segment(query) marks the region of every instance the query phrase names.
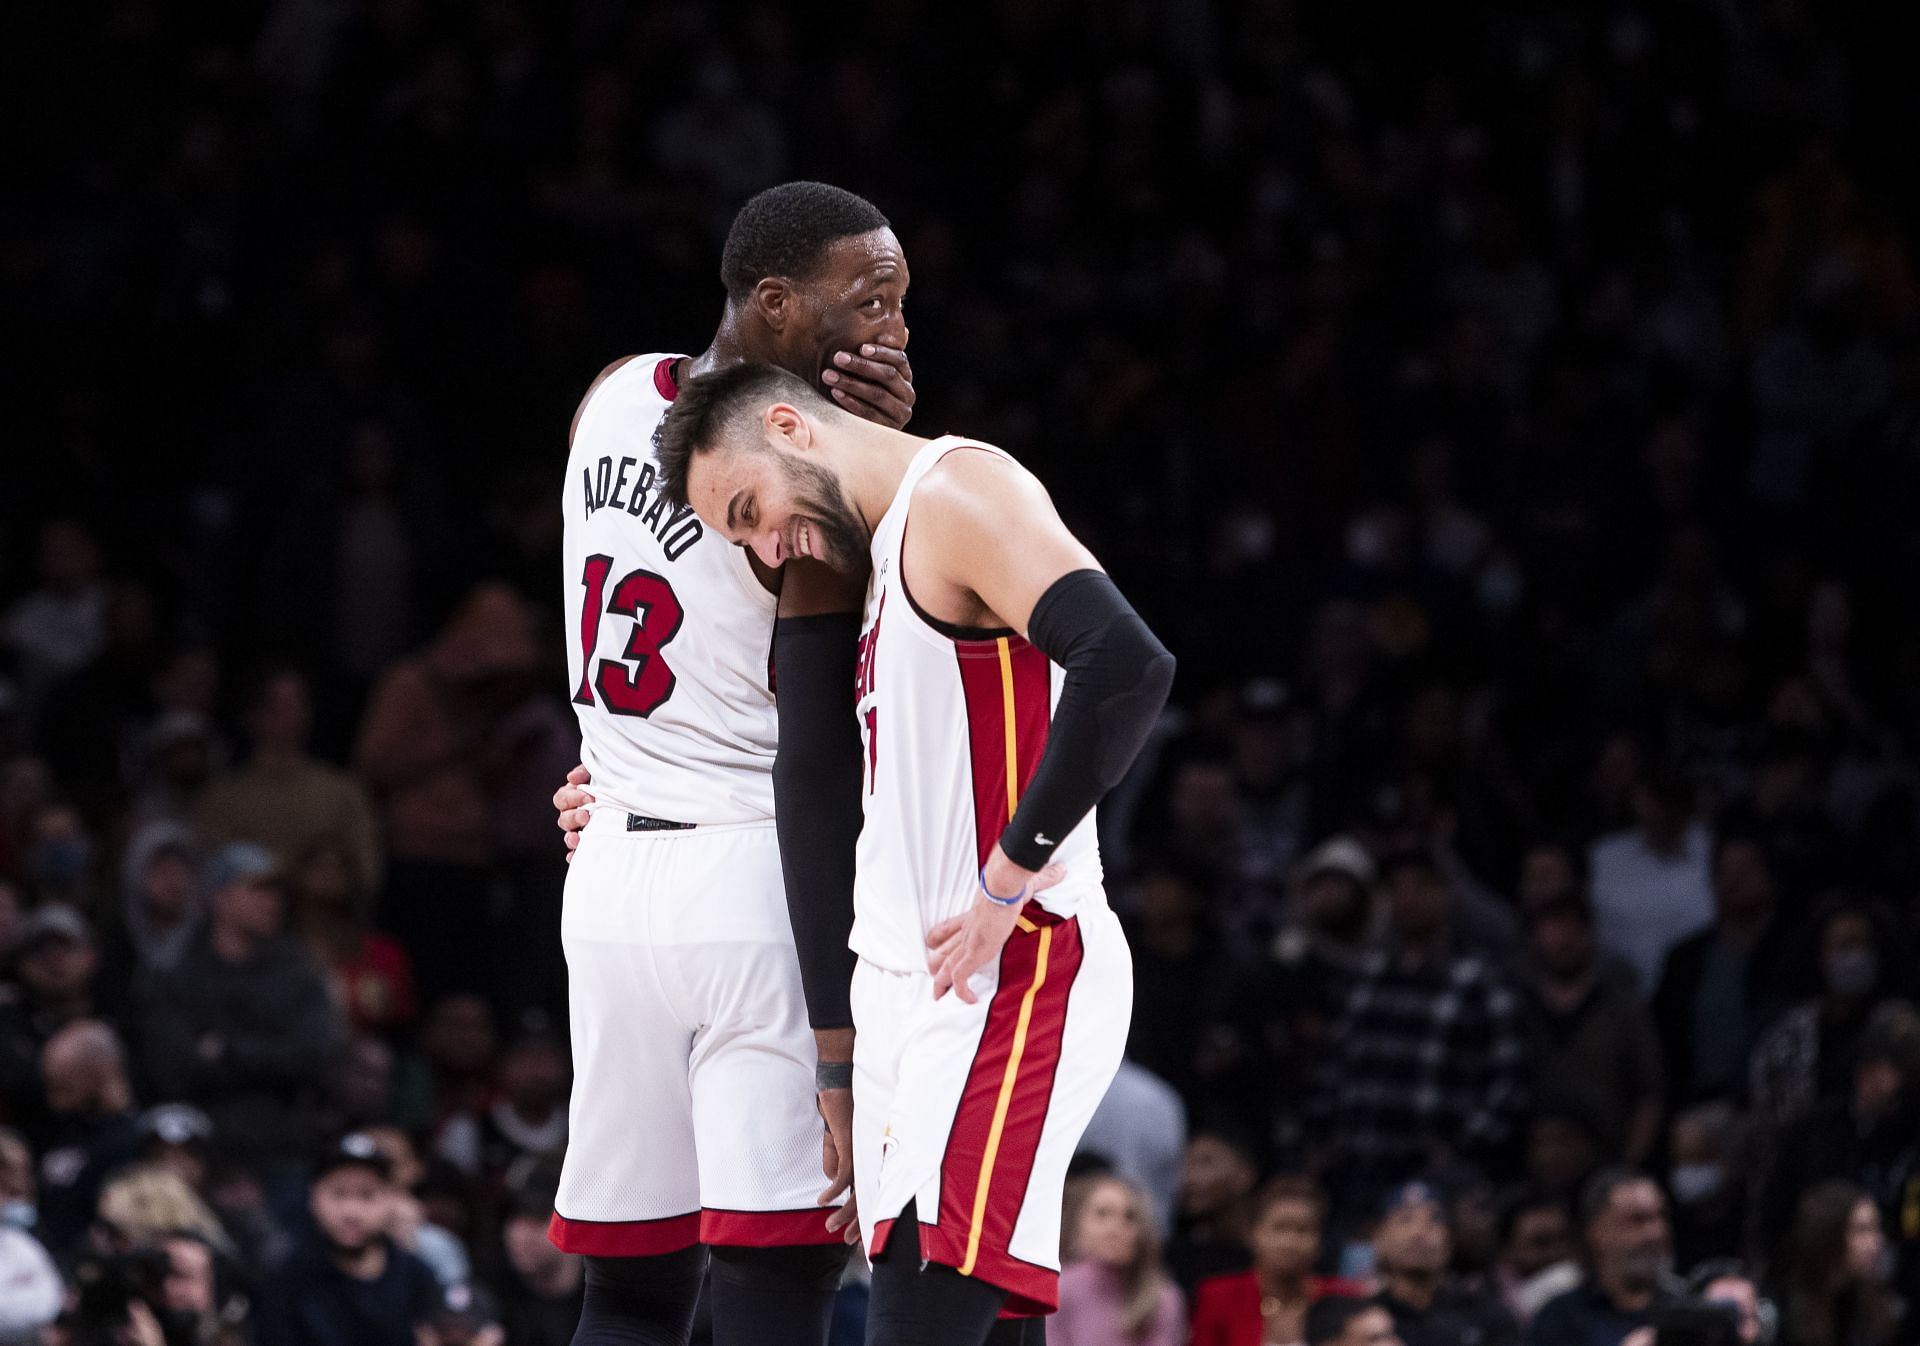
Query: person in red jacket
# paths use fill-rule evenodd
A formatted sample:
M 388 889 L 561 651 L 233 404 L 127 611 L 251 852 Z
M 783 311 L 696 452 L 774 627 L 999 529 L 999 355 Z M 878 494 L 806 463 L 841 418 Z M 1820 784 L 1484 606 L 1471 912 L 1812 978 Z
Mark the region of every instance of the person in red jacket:
M 1255 1264 L 1250 1272 L 1208 1279 L 1198 1287 L 1191 1346 L 1297 1346 L 1305 1341 L 1305 1318 L 1310 1305 L 1326 1295 L 1365 1296 L 1367 1288 L 1348 1281 L 1314 1274 L 1321 1255 L 1327 1204 L 1324 1192 L 1311 1178 L 1284 1174 L 1268 1183 L 1257 1199 L 1249 1242 Z

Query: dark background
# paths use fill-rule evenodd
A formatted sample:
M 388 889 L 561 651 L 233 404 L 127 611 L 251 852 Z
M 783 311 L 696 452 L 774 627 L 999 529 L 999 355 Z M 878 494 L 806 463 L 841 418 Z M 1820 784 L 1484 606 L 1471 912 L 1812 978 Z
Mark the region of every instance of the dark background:
M 386 829 L 380 883 L 358 897 L 417 965 L 420 1014 L 447 991 L 477 990 L 503 1024 L 547 1032 L 565 1009 L 551 926 L 561 873 L 545 797 L 574 752 L 564 690 L 558 495 L 566 422 L 593 373 L 624 353 L 703 349 L 719 313 L 718 249 L 733 210 L 758 187 L 813 176 L 868 195 L 890 216 L 909 256 L 917 433 L 968 432 L 1028 461 L 1181 662 L 1176 711 L 1107 822 L 1110 868 L 1143 965 L 1135 1054 L 1181 1089 L 1191 1121 L 1253 1136 L 1263 1164 L 1296 1164 L 1315 1142 L 1271 1100 L 1309 1093 L 1312 1062 L 1248 1044 L 1276 1003 L 1267 943 L 1300 918 L 1285 896 L 1292 866 L 1329 835 L 1438 849 L 1450 884 L 1512 907 L 1527 847 L 1628 835 L 1656 784 L 1704 828 L 1758 838 L 1785 932 L 1837 889 L 1876 902 L 1890 940 L 1920 921 L 1920 509 L 1920 311 L 1916 310 L 1913 37 L 1897 6 L 1768 0 L 1444 5 L 1022 0 L 981 6 L 890 0 L 829 13 L 764 5 L 299 0 L 181 5 L 128 1 L 13 7 L 3 60 L 7 189 L 0 207 L 0 388 L 0 889 L 84 907 L 104 951 L 120 936 L 119 861 L 143 824 L 196 816 L 196 792 L 249 757 L 248 689 L 270 668 L 296 669 L 313 694 L 315 754 L 357 770 Z M 506 654 L 498 681 L 458 704 L 396 709 L 398 737 L 462 726 L 444 766 L 480 819 L 478 850 L 415 845 L 407 787 L 369 757 L 367 713 L 395 675 L 469 641 Z M 413 1016 L 355 1024 L 423 1075 L 438 1068 Z M 1818 937 L 1784 940 L 1781 1005 L 1818 991 Z M 168 717 L 207 757 L 168 780 L 154 734 Z M 446 1097 L 393 1112 L 427 1149 L 455 1109 Z M 1674 1080 L 1664 1102 L 1748 1104 L 1744 1081 L 1708 1093 Z M 1487 1180 L 1525 1169 L 1523 1109 Z M 79 836 L 83 871 L 48 870 L 48 838 Z M 1179 884 L 1171 915 L 1138 892 L 1142 872 Z M 1876 996 L 1912 995 L 1912 964 L 1889 967 Z M 128 987 L 100 986 L 96 1011 L 128 1015 Z M 36 1104 L 22 1091 L 0 1109 L 31 1131 Z

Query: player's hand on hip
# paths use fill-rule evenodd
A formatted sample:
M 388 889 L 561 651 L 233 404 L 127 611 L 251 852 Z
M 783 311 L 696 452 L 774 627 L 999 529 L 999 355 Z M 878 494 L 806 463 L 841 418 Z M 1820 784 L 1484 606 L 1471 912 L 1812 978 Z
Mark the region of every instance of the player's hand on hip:
M 578 765 L 567 773 L 566 781 L 553 795 L 553 804 L 558 814 L 557 824 L 564 834 L 569 864 L 579 844 L 581 831 L 587 823 L 589 808 L 596 798 L 583 788 L 591 782 L 590 772 L 582 765 Z
M 854 351 L 836 352 L 833 367 L 822 376 L 835 403 L 847 411 L 873 422 L 899 430 L 911 419 L 916 397 L 911 366 L 905 351 L 882 345 L 867 344 Z
M 1006 906 L 978 893 L 965 915 L 939 923 L 927 934 L 929 972 L 934 976 L 933 995 L 937 1001 L 951 989 L 965 1004 L 977 1003 L 978 998 L 970 984 L 970 978 L 996 959 L 1016 927 L 1025 903 Z M 1023 891 L 1027 900 L 1059 883 L 1067 875 L 1064 867 L 1053 863 L 1036 872 L 1017 867 L 996 845 L 985 868 L 986 889 L 997 896 L 1009 896 Z
M 821 1090 L 817 1095 L 818 1107 L 825 1124 L 822 1145 L 822 1169 L 830 1184 L 817 1198 L 817 1205 L 830 1206 L 840 1203 L 828 1216 L 827 1225 L 830 1232 L 840 1233 L 844 1241 L 851 1245 L 859 1240 L 856 1202 L 853 1190 L 853 1146 L 852 1141 L 853 1097 L 851 1089 Z

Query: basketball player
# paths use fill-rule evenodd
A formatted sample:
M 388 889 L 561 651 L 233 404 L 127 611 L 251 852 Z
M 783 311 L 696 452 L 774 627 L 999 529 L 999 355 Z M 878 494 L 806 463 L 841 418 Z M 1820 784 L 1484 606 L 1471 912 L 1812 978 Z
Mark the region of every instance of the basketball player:
M 570 680 L 595 800 L 568 875 L 563 918 L 577 1078 L 551 1240 L 589 1260 L 577 1343 L 686 1343 L 709 1245 L 717 1346 L 823 1343 L 854 1220 L 851 1204 L 835 1209 L 851 1178 L 851 955 L 847 950 L 854 837 L 859 828 L 857 732 L 841 715 L 790 731 L 802 750 L 782 755 L 783 823 L 803 832 L 786 885 L 773 821 L 776 725 L 770 654 L 799 701 L 842 703 L 855 666 L 860 588 L 818 564 L 772 572 L 712 534 L 690 510 L 665 500 L 651 447 L 654 428 L 691 377 L 751 360 L 778 363 L 848 410 L 899 427 L 915 400 L 902 310 L 909 270 L 884 216 L 865 200 L 821 183 L 792 183 L 756 195 L 734 221 L 721 262 L 727 308 L 706 353 L 633 356 L 601 373 L 575 416 L 563 498 Z M 829 1190 L 819 1192 L 824 1113 Z
M 875 1263 L 869 1346 L 981 1346 L 1000 1313 L 1045 1314 L 1057 1307 L 1060 1208 L 1068 1160 L 1121 1060 L 1131 1007 L 1131 958 L 1105 898 L 1091 808 L 1135 760 L 1172 684 L 1173 660 L 1059 518 L 1041 484 L 998 449 L 955 437 L 927 440 L 854 419 L 785 369 L 749 364 L 690 383 L 662 423 L 656 452 L 668 501 L 689 501 L 706 527 L 774 566 L 809 559 L 855 575 L 871 565 L 855 687 L 866 767 L 854 897 L 855 1177 L 860 1219 Z

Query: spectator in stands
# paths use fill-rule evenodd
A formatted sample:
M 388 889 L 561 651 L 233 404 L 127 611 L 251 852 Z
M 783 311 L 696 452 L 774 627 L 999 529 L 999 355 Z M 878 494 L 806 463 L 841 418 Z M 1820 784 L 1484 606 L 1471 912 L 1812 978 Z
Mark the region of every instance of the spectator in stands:
M 1448 1150 L 1470 1162 L 1498 1161 L 1510 1146 L 1525 1105 L 1528 1053 L 1519 999 L 1483 956 L 1456 951 L 1450 940 L 1451 895 L 1437 867 L 1423 850 L 1392 855 L 1381 867 L 1388 898 L 1387 943 L 1364 959 L 1327 1043 L 1319 1115 L 1343 1184 L 1355 1194 L 1381 1190 L 1407 1178 Z
M 496 1098 L 482 1111 L 454 1117 L 441 1127 L 434 1152 L 491 1190 L 498 1190 L 509 1169 L 522 1158 L 557 1156 L 566 1146 L 570 1065 L 565 1046 L 542 1021 L 530 1025 L 504 1050 L 498 1066 Z
M 1248 1235 L 1253 1219 L 1253 1193 L 1260 1174 L 1246 1143 L 1217 1130 L 1201 1130 L 1187 1144 L 1174 1231 L 1166 1258 L 1178 1284 L 1192 1302 L 1199 1285 L 1207 1278 L 1241 1271 L 1249 1265 Z
M 1671 1214 L 1677 1263 L 1683 1267 L 1734 1256 L 1740 1248 L 1745 1230 L 1748 1178 L 1746 1132 L 1740 1115 L 1728 1102 L 1701 1103 L 1678 1113 L 1670 1124 L 1667 1149 L 1670 1160 L 1667 1187 L 1672 1200 Z
M 0 1120 L 33 1126 L 42 1125 L 45 1103 L 39 1063 L 46 1044 L 62 1027 L 93 1017 L 96 1011 L 95 981 L 98 959 L 91 926 L 77 911 L 65 905 L 49 905 L 36 908 L 24 922 L 15 986 L 0 986 Z
M 1317 1183 L 1305 1177 L 1285 1175 L 1270 1180 L 1255 1200 L 1249 1237 L 1254 1267 L 1245 1273 L 1215 1277 L 1200 1284 L 1193 1314 L 1193 1346 L 1259 1346 L 1261 1342 L 1295 1343 L 1305 1340 L 1305 1318 L 1311 1306 L 1323 1296 L 1362 1294 L 1364 1286 L 1318 1275 L 1328 1210 L 1327 1196 Z
M 288 875 L 293 922 L 314 961 L 327 972 L 332 992 L 352 1032 L 391 1033 L 412 1024 L 417 1016 L 411 961 L 400 942 L 370 926 L 371 894 L 360 885 L 347 847 L 337 838 L 327 838 L 299 857 Z
M 1060 1286 L 1060 1310 L 1047 1326 L 1047 1338 L 1064 1346 L 1097 1346 L 1130 1342 L 1162 1346 L 1182 1346 L 1186 1339 L 1185 1300 L 1162 1266 L 1151 1201 L 1140 1187 L 1123 1177 L 1104 1173 L 1077 1179 L 1068 1193 L 1063 1218 L 1063 1267 Z
M 1830 1180 L 1806 1192 L 1797 1205 L 1791 1232 L 1791 1255 L 1782 1275 L 1782 1313 L 1784 1346 L 1887 1346 L 1901 1329 L 1905 1309 L 1889 1285 L 1888 1248 L 1879 1210 L 1867 1192 L 1853 1184 Z
M 1179 1015 L 1135 1015 L 1129 1028 L 1127 1055 L 1189 1099 L 1198 1096 L 1200 1047 L 1206 1025 L 1216 1017 L 1215 1008 L 1223 999 L 1230 964 L 1220 937 L 1207 891 L 1196 875 L 1168 864 L 1153 861 L 1127 887 L 1131 912 L 1125 923 L 1134 960 L 1136 995 L 1148 1003 L 1185 1006 Z
M 478 1114 L 491 1103 L 498 1043 L 493 1012 L 483 997 L 471 994 L 454 994 L 431 1004 L 422 1032 L 421 1045 L 431 1076 L 433 1126 L 437 1129 L 460 1114 Z
M 1567 1200 L 1548 1189 L 1530 1187 L 1511 1194 L 1501 1207 L 1497 1228 L 1498 1251 L 1492 1277 L 1494 1286 L 1517 1324 L 1525 1332 L 1543 1305 L 1577 1285 L 1581 1277 L 1571 1213 Z
M 1169 1085 L 1136 1063 L 1125 1059 L 1080 1139 L 1079 1151 L 1103 1156 L 1118 1174 L 1147 1192 L 1157 1237 L 1164 1240 L 1172 1230 L 1186 1148 L 1186 1114 L 1179 1096 Z
M 141 1163 L 118 1171 L 103 1185 L 91 1238 L 100 1251 L 122 1253 L 155 1248 L 167 1238 L 183 1232 L 201 1238 L 227 1256 L 235 1251 L 213 1211 L 178 1173 L 157 1164 Z
M 180 961 L 205 913 L 193 832 L 178 823 L 159 821 L 142 826 L 130 840 L 121 872 L 125 945 L 116 946 L 115 968 L 130 982 L 139 972 L 169 969 Z
M 38 704 L 60 679 L 80 670 L 99 653 L 105 634 L 106 589 L 102 582 L 102 555 L 96 538 L 79 523 L 70 519 L 47 522 L 40 531 L 38 551 L 39 587 L 16 602 L 0 619 L 0 646 L 14 651 L 22 691 L 30 708 Z
M 1783 1241 L 1805 1195 L 1825 1180 L 1864 1182 L 1885 1213 L 1899 1219 L 1920 1200 L 1920 1014 L 1902 1002 L 1888 1002 L 1872 1015 L 1858 1042 L 1851 1096 L 1816 1106 L 1784 1132 L 1759 1197 L 1761 1228 L 1769 1266 L 1781 1265 L 1789 1253 Z M 1902 1287 L 1911 1287 L 1912 1259 L 1902 1265 Z
M 466 1282 L 472 1278 L 471 1258 L 461 1240 L 449 1231 L 432 1222 L 418 1193 L 427 1173 L 411 1137 L 397 1126 L 370 1126 L 360 1132 L 373 1142 L 387 1161 L 392 1181 L 387 1232 L 395 1245 L 426 1262 L 441 1285 L 448 1287 Z
M 40 1235 L 49 1248 L 63 1256 L 72 1251 L 93 1218 L 105 1177 L 140 1156 L 146 1142 L 138 1124 L 123 1046 L 111 1028 L 97 1020 L 82 1020 L 61 1029 L 43 1049 L 42 1070 L 51 1125 L 40 1143 Z
M 1696 1266 L 1688 1275 L 1688 1287 L 1693 1297 L 1708 1305 L 1721 1307 L 1734 1315 L 1737 1338 L 1741 1346 L 1771 1346 L 1777 1331 L 1777 1311 L 1774 1305 L 1762 1297 L 1758 1286 L 1741 1262 L 1733 1259 L 1713 1259 Z
M 1777 890 L 1767 851 L 1753 835 L 1726 833 L 1715 839 L 1712 864 L 1714 913 L 1711 925 L 1678 944 L 1668 957 L 1652 1004 L 1668 1069 L 1670 1099 L 1679 1104 L 1735 1097 L 1745 1089 L 1748 1062 L 1760 1029 L 1780 1006 L 1785 930 L 1777 921 Z
M 0 1296 L 0 1342 L 8 1346 L 27 1346 L 45 1339 L 40 1331 L 51 1326 L 59 1316 L 65 1303 L 65 1289 L 54 1261 L 29 1230 L 0 1217 L 0 1284 L 7 1292 Z
M 208 1113 L 223 1146 L 245 1162 L 261 1165 L 270 1191 L 285 1207 L 293 1203 L 299 1156 L 312 1151 L 311 1129 L 329 1058 L 342 1039 L 341 1024 L 320 975 L 303 949 L 284 935 L 284 884 L 273 857 L 260 847 L 237 842 L 219 850 L 209 865 L 210 920 L 177 966 L 150 979 L 143 991 L 141 1019 L 146 1070 L 160 1096 L 194 1102 Z
M 501 1230 L 507 1273 L 501 1281 L 501 1315 L 508 1341 L 517 1346 L 569 1346 L 579 1317 L 583 1297 L 584 1265 L 581 1258 L 558 1251 L 548 1237 L 558 1173 L 536 1170 L 510 1192 Z
M 1396 1333 L 1392 1317 L 1385 1308 L 1367 1299 L 1352 1295 L 1329 1295 L 1316 1302 L 1306 1314 L 1304 1338 L 1305 1346 L 1404 1346 Z
M 1533 973 L 1529 1000 L 1535 1067 L 1541 1080 L 1551 1080 L 1570 1105 L 1577 1107 L 1607 1156 L 1634 1164 L 1644 1163 L 1657 1140 L 1663 1104 L 1664 1077 L 1653 1019 L 1623 979 L 1602 975 L 1591 910 L 1576 888 L 1556 895 L 1536 898 L 1525 909 Z
M 15 974 L 14 963 L 22 942 L 27 911 L 25 896 L 18 886 L 0 876 L 0 986 L 12 981 Z
M 288 860 L 305 856 L 326 841 L 341 846 L 356 890 L 375 892 L 381 879 L 382 861 L 374 812 L 364 789 L 354 775 L 316 759 L 308 749 L 313 720 L 312 691 L 303 673 L 281 667 L 263 675 L 249 695 L 245 725 L 253 753 L 244 767 L 213 778 L 194 806 L 195 831 L 213 843 L 251 841 Z
M 1913 985 L 1911 953 L 1893 918 L 1879 905 L 1837 893 L 1822 901 L 1809 924 L 1809 937 L 1798 947 L 1817 960 L 1819 994 L 1782 1014 L 1755 1047 L 1750 1066 L 1750 1095 L 1755 1121 L 1770 1134 L 1801 1117 L 1817 1103 L 1846 1097 L 1858 1041 L 1871 1011 L 1903 984 Z
M 166 1323 L 195 1346 L 249 1346 L 251 1304 L 233 1285 L 228 1257 L 207 1240 L 195 1234 L 181 1233 L 166 1237 L 160 1247 L 167 1260 L 163 1302 Z
M 1632 1332 L 1650 1325 L 1657 1311 L 1677 1297 L 1670 1282 L 1671 1236 L 1663 1194 L 1651 1178 L 1625 1167 L 1610 1167 L 1594 1175 L 1582 1190 L 1579 1210 L 1588 1272 L 1587 1283 L 1545 1304 L 1534 1320 L 1528 1339 L 1530 1346 L 1620 1346 Z
M 328 1149 L 314 1167 L 310 1203 L 315 1235 L 267 1284 L 259 1310 L 259 1346 L 416 1346 L 442 1303 L 440 1288 L 425 1263 L 393 1245 L 386 1231 L 391 1193 L 389 1170 L 385 1158 L 369 1137 L 353 1132 Z
M 1625 955 L 1646 994 L 1657 986 L 1668 952 L 1711 920 L 1710 838 L 1698 817 L 1694 786 L 1680 770 L 1666 766 L 1631 791 L 1636 826 L 1602 838 L 1592 849 L 1590 861 L 1592 901 L 1600 943 Z
M 1405 1184 L 1388 1196 L 1373 1236 L 1375 1271 L 1381 1286 L 1377 1301 L 1392 1314 L 1397 1334 L 1407 1346 L 1514 1346 L 1520 1336 L 1515 1321 L 1493 1293 L 1461 1284 L 1452 1273 L 1452 1239 L 1440 1193 L 1424 1182 Z

